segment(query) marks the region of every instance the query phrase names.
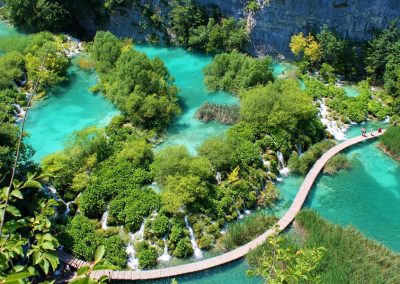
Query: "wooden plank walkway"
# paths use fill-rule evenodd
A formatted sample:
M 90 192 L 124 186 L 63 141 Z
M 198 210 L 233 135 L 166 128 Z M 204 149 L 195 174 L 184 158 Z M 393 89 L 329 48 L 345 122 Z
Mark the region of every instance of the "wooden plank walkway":
M 215 257 L 192 263 L 166 268 L 142 271 L 107 271 L 105 270 L 92 272 L 91 277 L 98 279 L 105 274 L 114 280 L 144 280 L 166 278 L 202 271 L 229 263 L 243 257 L 249 252 L 265 242 L 270 235 L 274 233 L 273 229 L 269 229 L 260 236 L 246 244 L 227 253 Z M 316 179 L 328 160 L 338 153 L 351 146 L 366 140 L 373 139 L 383 134 L 374 131 L 373 136 L 359 136 L 345 141 L 333 147 L 329 150 L 317 160 L 313 167 L 306 176 L 294 200 L 289 209 L 281 219 L 277 222 L 279 231 L 286 229 L 295 218 L 297 214 L 301 209 Z M 62 252 L 60 260 L 76 268 L 88 263 L 76 259 Z

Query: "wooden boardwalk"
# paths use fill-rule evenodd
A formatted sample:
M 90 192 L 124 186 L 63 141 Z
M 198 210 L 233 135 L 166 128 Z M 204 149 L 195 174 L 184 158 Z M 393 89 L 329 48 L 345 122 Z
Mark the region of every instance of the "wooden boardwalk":
M 269 229 L 257 238 L 246 244 L 227 253 L 215 257 L 192 263 L 166 268 L 142 271 L 93 271 L 91 277 L 98 279 L 105 274 L 114 280 L 144 280 L 166 278 L 202 271 L 231 262 L 243 257 L 249 252 L 265 242 L 270 235 L 274 233 L 273 229 Z M 278 222 L 278 230 L 285 230 L 295 218 L 297 214 L 301 209 L 311 189 L 314 182 L 328 160 L 338 153 L 351 146 L 366 140 L 373 139 L 384 134 L 375 132 L 373 136 L 359 136 L 345 141 L 333 147 L 329 150 L 317 160 L 313 167 L 308 173 L 303 182 L 294 200 L 289 209 L 285 214 Z M 60 259 L 64 262 L 71 265 L 76 268 L 81 266 L 87 264 L 64 253 L 62 258 L 60 254 Z

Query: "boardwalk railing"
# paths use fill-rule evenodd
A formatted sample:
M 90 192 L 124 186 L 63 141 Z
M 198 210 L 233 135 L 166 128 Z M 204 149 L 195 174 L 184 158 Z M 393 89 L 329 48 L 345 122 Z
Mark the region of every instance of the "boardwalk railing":
M 274 230 L 270 229 L 248 243 L 227 253 L 215 257 L 192 263 L 166 268 L 142 271 L 109 271 L 105 270 L 92 272 L 91 277 L 98 279 L 105 274 L 114 280 L 144 280 L 166 278 L 202 271 L 231 262 L 243 257 L 252 250 L 265 242 L 269 236 L 273 234 Z M 383 134 L 374 131 L 373 136 L 359 136 L 345 141 L 333 147 L 320 157 L 316 162 L 305 178 L 294 200 L 289 209 L 281 219 L 277 222 L 279 231 L 287 228 L 301 209 L 311 189 L 314 182 L 329 159 L 338 153 L 351 146 L 366 140 L 373 139 Z M 88 264 L 63 253 L 60 256 L 60 260 L 76 268 Z

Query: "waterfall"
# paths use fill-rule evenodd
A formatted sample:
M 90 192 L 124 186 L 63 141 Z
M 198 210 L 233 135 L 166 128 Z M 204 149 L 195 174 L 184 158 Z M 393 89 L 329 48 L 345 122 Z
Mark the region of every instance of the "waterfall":
M 329 112 L 324 100 L 320 100 L 319 102 L 318 100 L 319 106 L 320 116 L 320 120 L 326 128 L 329 133 L 334 136 L 335 139 L 340 141 L 345 140 L 346 140 L 345 135 L 346 130 L 347 132 L 347 127 L 343 126 L 338 126 L 338 123 L 334 120 L 329 119 Z
M 132 269 L 137 270 L 138 268 L 139 261 L 136 257 L 135 255 L 136 253 L 134 245 L 135 245 L 135 242 L 142 241 L 143 239 L 145 226 L 145 222 L 143 222 L 139 230 L 135 233 L 129 233 L 130 241 L 126 249 L 126 253 L 128 254 L 128 260 L 127 265 Z
M 244 210 L 245 215 L 249 215 L 253 212 L 251 210 L 245 209 Z
M 203 257 L 203 253 L 202 252 L 199 248 L 196 242 L 193 230 L 190 226 L 188 221 L 188 217 L 186 215 L 185 218 L 184 217 L 186 227 L 189 231 L 190 239 L 191 244 L 194 251 L 194 257 L 198 259 Z
M 277 151 L 278 164 L 278 168 L 281 175 L 287 176 L 288 175 L 290 171 L 289 168 L 285 167 L 285 164 L 283 154 L 279 151 Z
M 108 208 L 103 214 L 101 220 L 101 227 L 103 230 L 107 230 L 108 229 L 107 222 L 109 213 L 108 212 Z
M 238 215 L 238 219 L 243 219 L 244 217 L 243 213 L 242 215 L 241 213 L 237 208 L 236 210 Z
M 159 258 L 158 256 L 158 261 L 161 261 L 166 262 L 170 260 L 171 259 L 171 255 L 168 252 L 168 248 L 167 244 L 166 237 L 163 238 L 164 245 L 164 249 L 163 253 Z
M 66 205 L 66 209 L 63 214 L 64 217 L 67 217 L 70 211 L 71 211 L 70 206 L 73 202 L 74 204 L 74 201 L 70 201 L 66 203 L 62 200 L 62 202 Z
M 220 185 L 222 181 L 222 176 L 220 172 L 217 172 L 216 175 L 215 179 L 216 179 L 218 185 Z
M 302 152 L 302 147 L 300 141 L 297 146 L 298 155 L 301 156 Z

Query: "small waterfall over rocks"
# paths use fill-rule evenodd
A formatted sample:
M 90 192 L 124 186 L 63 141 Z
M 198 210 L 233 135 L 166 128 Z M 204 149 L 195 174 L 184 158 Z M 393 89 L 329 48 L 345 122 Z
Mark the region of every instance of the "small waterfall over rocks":
M 243 213 L 242 215 L 240 211 L 241 210 L 236 209 L 238 215 L 238 219 L 243 219 L 244 217 Z
M 171 259 L 171 255 L 168 252 L 168 248 L 167 244 L 166 237 L 163 238 L 164 245 L 164 249 L 163 253 L 159 258 L 158 256 L 158 261 L 167 262 Z
M 130 241 L 126 249 L 126 253 L 128 254 L 128 260 L 127 264 L 131 269 L 138 270 L 139 260 L 135 257 L 136 251 L 134 246 L 135 242 L 142 241 L 144 236 L 145 222 L 144 220 L 139 230 L 135 233 L 129 233 Z
M 215 178 L 217 182 L 218 185 L 220 185 L 222 181 L 222 177 L 221 172 L 217 172 Z
M 290 172 L 289 168 L 285 167 L 285 163 L 283 155 L 280 151 L 277 151 L 278 164 L 278 168 L 281 175 L 287 176 Z
M 337 140 L 341 141 L 346 140 L 345 133 L 347 131 L 347 127 L 343 125 L 344 126 L 339 126 L 337 122 L 334 120 L 329 119 L 329 112 L 324 100 L 323 99 L 316 102 L 320 103 L 319 104 L 319 112 L 320 120 L 326 127 L 328 132 L 332 134 L 336 140 Z
M 101 227 L 103 230 L 107 230 L 108 228 L 107 224 L 108 216 L 109 216 L 108 209 L 103 213 L 101 220 Z
M 188 218 L 186 215 L 185 218 L 184 217 L 186 227 L 189 231 L 190 239 L 191 244 L 194 251 L 194 255 L 196 259 L 199 259 L 203 257 L 203 254 L 201 250 L 198 246 L 196 241 L 195 238 L 193 230 L 190 226 L 189 223 Z

